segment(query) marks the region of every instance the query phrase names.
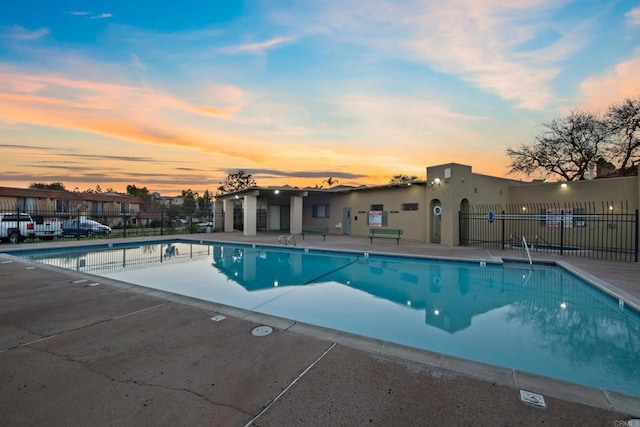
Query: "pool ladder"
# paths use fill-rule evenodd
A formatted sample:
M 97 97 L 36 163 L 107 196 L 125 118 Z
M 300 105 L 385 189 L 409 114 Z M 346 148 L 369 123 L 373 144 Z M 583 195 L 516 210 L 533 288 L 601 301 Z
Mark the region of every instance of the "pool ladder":
M 294 236 L 292 235 L 287 236 L 283 235 L 280 235 L 278 239 L 278 240 L 281 244 L 288 245 L 297 246 L 297 244 Z
M 523 245 L 526 251 L 530 264 L 531 266 L 532 264 L 532 260 L 529 249 L 528 245 L 524 236 L 522 236 L 522 239 Z
M 532 265 L 532 259 L 530 253 L 529 247 L 526 240 L 525 236 L 521 236 L 520 240 L 522 241 L 522 244 L 527 254 L 529 261 L 530 265 Z M 515 237 L 516 238 L 518 237 L 513 234 L 511 234 L 509 238 L 512 239 Z

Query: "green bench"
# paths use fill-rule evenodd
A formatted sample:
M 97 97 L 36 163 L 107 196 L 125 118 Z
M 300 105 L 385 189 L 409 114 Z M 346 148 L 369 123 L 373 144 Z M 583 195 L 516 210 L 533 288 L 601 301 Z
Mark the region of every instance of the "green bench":
M 372 245 L 374 238 L 381 238 L 396 239 L 398 246 L 400 240 L 403 233 L 403 229 L 376 228 L 371 228 L 369 237 Z
M 329 228 L 327 227 L 315 226 L 304 226 L 303 225 L 301 234 L 302 234 L 304 240 L 306 234 L 314 234 L 321 235 L 323 236 L 323 240 L 326 240 L 326 236 L 329 232 Z

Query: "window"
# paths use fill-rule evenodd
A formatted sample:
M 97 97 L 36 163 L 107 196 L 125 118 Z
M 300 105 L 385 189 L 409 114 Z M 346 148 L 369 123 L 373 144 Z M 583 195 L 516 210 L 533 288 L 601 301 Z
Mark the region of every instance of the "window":
M 371 211 L 383 211 L 384 209 L 384 205 L 382 204 L 372 204 L 370 208 Z
M 100 215 L 104 213 L 104 202 L 98 202 L 94 201 L 93 203 L 92 201 L 92 211 L 93 215 Z
M 402 210 L 405 211 L 417 211 L 419 206 L 419 204 L 417 203 L 403 203 L 401 207 Z
M 126 214 L 130 213 L 130 203 L 121 203 L 120 208 L 120 213 L 122 214 Z
M 318 204 L 312 206 L 312 217 L 317 218 L 329 218 L 330 216 L 330 204 Z
M 68 200 L 56 200 L 55 203 L 55 212 L 58 213 L 66 213 L 66 214 L 70 213 L 70 201 Z

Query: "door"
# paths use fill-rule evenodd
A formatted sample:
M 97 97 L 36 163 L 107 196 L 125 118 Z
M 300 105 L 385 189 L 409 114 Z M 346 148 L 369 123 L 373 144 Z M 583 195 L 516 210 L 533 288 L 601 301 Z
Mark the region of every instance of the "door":
M 290 206 L 281 206 L 280 209 L 280 230 L 290 230 Z
M 351 208 L 349 207 L 345 207 L 347 208 L 343 208 L 343 212 L 342 225 L 343 234 L 348 235 L 352 234 L 351 233 Z
M 270 207 L 269 205 L 269 229 L 272 230 L 280 230 L 281 228 L 281 207 L 279 206 L 275 206 L 271 205 Z

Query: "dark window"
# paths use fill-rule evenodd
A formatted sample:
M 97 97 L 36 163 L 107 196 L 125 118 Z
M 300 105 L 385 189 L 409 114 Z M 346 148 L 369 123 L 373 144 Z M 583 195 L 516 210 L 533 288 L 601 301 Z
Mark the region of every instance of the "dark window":
M 58 213 L 70 213 L 70 201 L 68 200 L 56 200 L 55 203 L 55 212 Z
M 330 204 L 318 204 L 316 205 L 312 205 L 312 217 L 317 218 L 329 218 L 330 216 Z
M 373 211 L 383 211 L 384 209 L 384 205 L 382 204 L 372 204 L 370 210 Z
M 419 204 L 417 203 L 403 203 L 402 206 L 402 210 L 405 211 L 417 211 L 419 206 Z

